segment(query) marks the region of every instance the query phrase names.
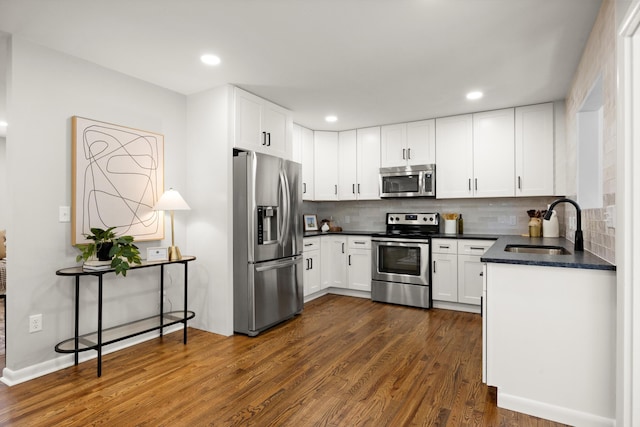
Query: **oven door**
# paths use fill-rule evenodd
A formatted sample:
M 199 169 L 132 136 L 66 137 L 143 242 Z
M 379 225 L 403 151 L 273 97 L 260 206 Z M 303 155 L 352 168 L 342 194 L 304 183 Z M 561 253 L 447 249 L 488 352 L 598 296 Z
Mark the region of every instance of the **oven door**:
M 372 269 L 372 279 L 382 281 L 421 285 L 429 285 L 429 241 L 420 239 L 413 240 L 409 239 L 400 240 L 394 239 L 377 239 L 372 241 L 373 256 Z

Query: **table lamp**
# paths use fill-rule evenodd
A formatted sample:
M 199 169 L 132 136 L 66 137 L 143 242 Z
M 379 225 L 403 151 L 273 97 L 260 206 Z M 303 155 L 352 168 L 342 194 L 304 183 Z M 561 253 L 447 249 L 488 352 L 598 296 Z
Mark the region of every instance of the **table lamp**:
M 174 231 L 174 210 L 190 210 L 189 206 L 181 196 L 178 191 L 170 188 L 160 198 L 153 208 L 156 211 L 170 211 L 171 221 L 171 246 L 169 249 L 169 260 L 171 261 L 183 259 L 182 258 L 179 248 L 175 246 Z

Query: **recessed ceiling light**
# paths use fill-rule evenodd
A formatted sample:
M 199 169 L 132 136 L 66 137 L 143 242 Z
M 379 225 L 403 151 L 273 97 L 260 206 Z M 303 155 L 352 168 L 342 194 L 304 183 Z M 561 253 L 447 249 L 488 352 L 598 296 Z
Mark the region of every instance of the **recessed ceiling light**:
M 207 65 L 216 66 L 214 65 L 219 65 L 221 61 L 219 57 L 215 55 L 211 54 L 205 54 L 200 57 L 200 58 L 203 63 Z
M 467 93 L 466 98 L 470 100 L 475 100 L 479 99 L 483 97 L 483 93 L 479 91 L 475 91 Z
M 7 127 L 8 125 L 9 124 L 5 121 L 0 121 L 0 127 Z
M 325 117 L 325 121 L 330 122 L 335 122 L 337 121 L 337 117 L 333 115 L 330 115 Z

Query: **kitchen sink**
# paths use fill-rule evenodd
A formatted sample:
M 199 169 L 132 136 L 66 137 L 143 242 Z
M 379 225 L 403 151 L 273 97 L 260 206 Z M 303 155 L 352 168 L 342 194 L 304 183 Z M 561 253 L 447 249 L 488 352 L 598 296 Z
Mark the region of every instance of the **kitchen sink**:
M 507 245 L 504 250 L 507 252 L 520 253 L 540 254 L 551 255 L 568 255 L 572 253 L 563 247 L 559 246 L 535 245 Z

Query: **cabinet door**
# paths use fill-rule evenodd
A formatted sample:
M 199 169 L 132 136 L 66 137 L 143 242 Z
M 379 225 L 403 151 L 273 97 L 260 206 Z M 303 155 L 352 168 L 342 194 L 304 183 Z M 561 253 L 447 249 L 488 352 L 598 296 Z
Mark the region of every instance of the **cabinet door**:
M 236 88 L 235 93 L 235 147 L 240 148 L 253 150 L 261 152 L 265 152 L 265 144 L 262 137 L 261 113 L 262 107 L 262 99 Z
M 294 162 L 302 163 L 302 126 L 295 124 L 293 126 L 292 142 L 291 153 L 292 153 L 291 158 Z
M 434 300 L 458 302 L 457 263 L 457 254 L 432 254 L 432 296 Z
M 338 133 L 326 131 L 314 131 L 314 184 L 315 200 L 338 200 Z
M 435 163 L 435 120 L 431 119 L 417 122 L 411 122 L 407 124 L 407 161 L 409 165 L 419 165 Z
M 264 100 L 262 112 L 262 131 L 266 133 L 266 139 L 267 153 L 276 156 L 283 158 L 291 158 L 288 139 L 287 124 L 287 112 L 283 109 Z
M 303 259 L 303 282 L 304 296 L 306 296 L 317 292 L 321 290 L 321 274 L 320 251 L 317 250 L 313 251 L 305 252 Z
M 554 195 L 554 118 L 553 103 L 542 104 L 515 108 L 515 154 L 516 164 L 515 168 L 516 184 L 516 196 L 543 196 Z
M 327 281 L 327 285 L 333 287 L 344 288 L 348 288 L 347 269 L 347 238 L 344 236 L 329 236 L 328 252 L 327 250 L 328 259 L 323 258 L 323 265 L 328 263 L 328 269 L 326 273 L 328 276 Z
M 303 200 L 314 200 L 314 136 L 312 130 L 305 128 L 301 128 L 302 164 L 303 194 Z
M 463 115 L 436 119 L 436 194 L 437 198 L 468 198 L 473 197 L 472 187 L 473 167 L 473 124 L 472 115 Z
M 407 124 L 396 124 L 381 127 L 380 167 L 384 167 L 405 166 L 407 163 L 407 149 L 406 145 L 407 135 Z
M 357 130 L 357 155 L 356 170 L 357 174 L 356 191 L 357 199 L 362 200 L 375 200 L 380 199 L 379 194 L 380 145 L 380 127 L 373 127 Z
M 348 260 L 348 272 L 349 288 L 352 289 L 364 291 L 371 291 L 371 256 L 372 258 L 371 250 L 361 249 L 349 249 Z
M 357 154 L 357 145 L 356 130 L 339 132 L 338 141 L 338 200 L 355 200 L 357 197 L 357 174 L 356 170 Z
M 480 306 L 483 289 L 483 263 L 480 262 L 480 256 L 468 255 L 458 255 L 458 302 L 476 305 Z
M 514 108 L 499 110 L 473 114 L 473 169 L 474 173 L 473 188 L 475 197 L 513 197 L 515 193 L 514 175 L 515 173 Z

